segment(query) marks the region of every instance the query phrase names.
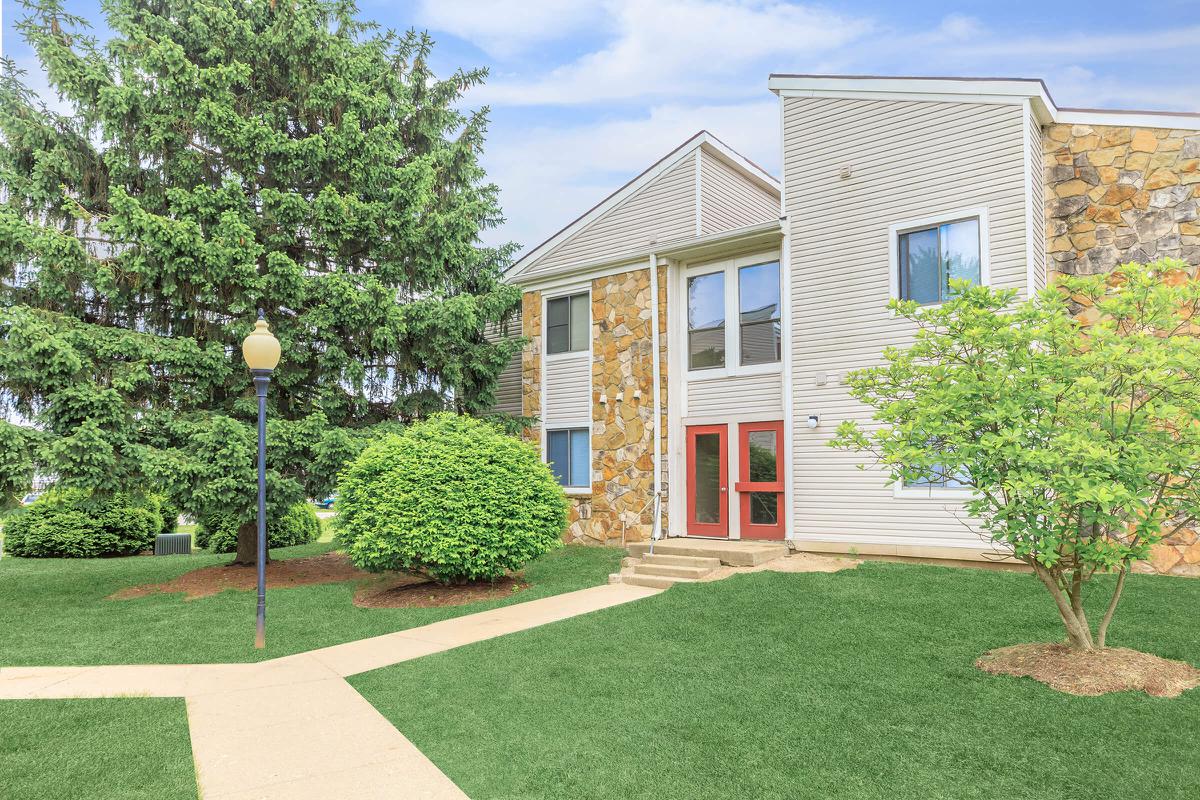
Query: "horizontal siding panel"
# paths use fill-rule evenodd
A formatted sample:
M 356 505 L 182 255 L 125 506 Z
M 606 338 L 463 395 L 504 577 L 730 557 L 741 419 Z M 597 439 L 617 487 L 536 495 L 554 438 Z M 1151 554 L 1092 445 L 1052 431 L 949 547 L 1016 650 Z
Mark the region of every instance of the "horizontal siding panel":
M 680 163 L 545 255 L 522 276 L 532 277 L 552 272 L 559 268 L 595 262 L 609 256 L 617 256 L 648 245 L 652 241 L 667 241 L 695 235 L 695 162 L 693 158 L 686 158 Z
M 720 159 L 702 150 L 701 155 L 701 234 L 708 234 L 762 223 L 777 219 L 780 214 L 779 199 L 748 180 Z
M 518 415 L 522 414 L 522 356 L 519 351 L 512 358 L 499 376 L 495 393 L 495 401 L 491 410 L 501 413 Z M 485 339 L 490 342 L 497 342 L 503 339 L 520 335 L 520 320 L 512 319 L 502 323 L 498 322 L 490 322 L 485 325 L 484 332 Z
M 883 348 L 910 344 L 914 327 L 886 311 L 890 282 L 888 225 L 965 208 L 987 207 L 991 284 L 1022 289 L 1025 279 L 1028 212 L 1025 201 L 1028 145 L 1021 105 L 784 98 L 784 146 L 791 256 L 793 411 L 796 421 L 820 414 L 819 427 L 793 426 L 793 533 L 798 539 L 985 548 L 959 503 L 942 499 L 896 497 L 882 469 L 859 467 L 868 457 L 828 447 L 840 421 L 853 418 L 870 427 L 872 410 L 851 398 L 843 380 L 848 372 L 881 362 Z M 818 372 L 838 376 L 838 381 L 817 385 Z M 850 179 L 838 177 L 845 165 L 853 170 Z
M 576 356 L 546 360 L 543 367 L 544 385 L 544 401 L 543 420 L 547 428 L 559 424 L 586 424 L 591 418 L 591 352 L 583 352 Z
M 783 414 L 782 389 L 782 379 L 780 373 L 758 374 L 688 382 L 686 399 L 687 405 L 686 416 L 690 418 L 729 417 L 776 412 Z

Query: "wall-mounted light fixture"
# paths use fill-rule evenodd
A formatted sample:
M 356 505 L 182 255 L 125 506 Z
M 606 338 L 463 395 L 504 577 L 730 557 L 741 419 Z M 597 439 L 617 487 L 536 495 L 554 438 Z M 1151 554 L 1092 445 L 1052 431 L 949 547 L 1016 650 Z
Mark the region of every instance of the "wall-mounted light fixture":
M 808 416 L 808 428 L 814 429 L 818 427 L 819 421 L 819 415 L 813 414 Z

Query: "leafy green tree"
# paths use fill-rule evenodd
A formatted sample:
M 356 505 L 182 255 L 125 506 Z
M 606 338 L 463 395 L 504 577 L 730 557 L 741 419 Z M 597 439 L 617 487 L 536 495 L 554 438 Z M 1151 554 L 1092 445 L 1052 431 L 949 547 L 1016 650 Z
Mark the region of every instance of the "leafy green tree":
M 885 363 L 847 376 L 852 396 L 874 408 L 877 424 L 865 428 L 850 420 L 841 424 L 833 446 L 868 452 L 898 480 L 960 481 L 973 491 L 965 506 L 978 528 L 1030 567 L 1052 596 L 1073 649 L 1102 648 L 1132 562 L 1146 557 L 1152 545 L 1195 519 L 1200 509 L 1200 340 L 1191 319 L 1200 307 L 1200 283 L 1190 279 L 1183 262 L 1164 260 L 1148 266 L 1127 264 L 1108 276 L 1066 278 L 1031 300 L 1016 305 L 1015 292 L 959 283 L 954 297 L 939 307 L 922 308 L 912 302 L 892 301 L 890 308 L 917 326 L 912 346 L 886 350 Z M 1094 630 L 1084 611 L 1084 587 L 1098 573 L 1119 575 L 1103 616 Z M 1071 306 L 1085 308 L 1073 318 Z
M 496 191 L 479 166 L 487 113 L 458 111 L 464 93 L 485 78 L 483 70 L 459 71 L 441 80 L 430 69 L 431 41 L 426 34 L 382 32 L 358 20 L 351 1 L 111 0 L 103 5 L 113 39 L 99 43 L 59 0 L 31 0 L 16 27 L 33 48 L 69 114 L 53 113 L 26 89 L 11 62 L 0 79 L 0 392 L 11 410 L 34 422 L 37 437 L 0 426 L 0 477 L 7 491 L 33 467 L 60 476 L 62 484 L 110 492 L 158 483 L 192 516 L 233 510 L 242 525 L 238 561 L 253 560 L 255 400 L 238 346 L 263 308 L 285 351 L 271 386 L 269 469 L 273 519 L 300 498 L 329 492 L 336 473 L 379 429 L 448 408 L 473 414 L 490 406 L 497 376 L 521 343 L 486 341 L 483 327 L 512 313 L 520 295 L 499 281 L 513 247 L 483 247 L 479 233 L 501 222 Z

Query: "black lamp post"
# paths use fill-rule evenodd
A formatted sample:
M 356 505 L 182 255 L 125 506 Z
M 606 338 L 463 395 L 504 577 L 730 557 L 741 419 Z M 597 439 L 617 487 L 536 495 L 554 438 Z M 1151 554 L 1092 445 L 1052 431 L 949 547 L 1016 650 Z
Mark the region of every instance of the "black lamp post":
M 242 345 L 243 356 L 252 373 L 258 401 L 258 441 L 257 464 L 258 490 L 257 521 L 257 604 L 255 648 L 265 648 L 265 566 L 267 543 L 265 520 L 265 445 L 266 397 L 271 374 L 280 359 L 281 348 L 260 311 L 254 331 L 245 338 Z

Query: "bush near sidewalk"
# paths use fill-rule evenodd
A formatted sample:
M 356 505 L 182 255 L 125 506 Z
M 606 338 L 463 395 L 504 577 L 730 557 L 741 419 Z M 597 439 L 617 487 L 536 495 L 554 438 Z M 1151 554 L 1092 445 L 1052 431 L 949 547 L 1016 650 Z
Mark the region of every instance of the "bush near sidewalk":
M 479 419 L 440 413 L 370 446 L 339 478 L 338 516 L 333 520 L 338 538 L 357 567 L 374 571 L 400 570 L 424 573 L 443 583 L 495 578 L 522 567 L 550 549 L 560 546 L 567 519 L 567 498 L 534 447 Z
M 106 497 L 92 496 L 77 490 L 62 490 L 45 494 L 26 509 L 15 512 L 5 522 L 5 550 L 9 555 L 33 558 L 83 558 L 132 555 L 152 547 L 156 536 L 164 527 L 158 498 L 152 497 L 137 497 L 121 494 Z

